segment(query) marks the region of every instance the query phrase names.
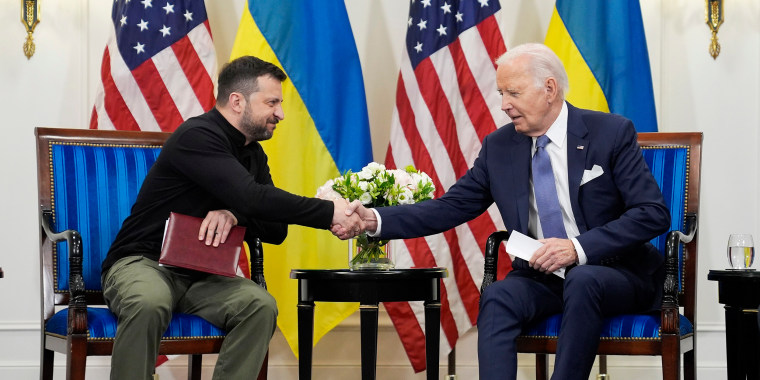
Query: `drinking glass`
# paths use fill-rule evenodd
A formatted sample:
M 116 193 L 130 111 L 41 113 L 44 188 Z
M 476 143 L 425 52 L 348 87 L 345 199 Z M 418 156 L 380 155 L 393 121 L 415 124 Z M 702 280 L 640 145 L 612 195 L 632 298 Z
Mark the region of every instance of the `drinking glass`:
M 731 268 L 737 270 L 743 270 L 750 269 L 753 263 L 754 257 L 754 248 L 753 239 L 751 234 L 731 234 L 728 239 L 727 250 L 728 258 Z

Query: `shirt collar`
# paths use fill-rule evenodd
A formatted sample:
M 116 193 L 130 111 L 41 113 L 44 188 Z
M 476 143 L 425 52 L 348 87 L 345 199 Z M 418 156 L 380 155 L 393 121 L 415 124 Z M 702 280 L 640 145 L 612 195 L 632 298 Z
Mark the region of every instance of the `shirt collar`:
M 563 146 L 565 139 L 567 135 L 567 128 L 568 110 L 566 102 L 563 101 L 562 108 L 558 116 L 550 127 L 545 134 L 549 137 L 551 141 L 559 146 Z
M 209 111 L 210 115 L 218 121 L 218 125 L 222 128 L 221 129 L 233 144 L 234 146 L 241 147 L 245 146 L 246 139 L 244 135 L 227 120 L 215 106 Z

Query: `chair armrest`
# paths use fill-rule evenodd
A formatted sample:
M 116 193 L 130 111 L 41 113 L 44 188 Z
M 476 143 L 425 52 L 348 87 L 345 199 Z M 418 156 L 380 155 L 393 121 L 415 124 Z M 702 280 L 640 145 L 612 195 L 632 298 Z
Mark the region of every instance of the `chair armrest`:
M 678 253 L 680 245 L 690 243 L 693 239 L 697 230 L 697 215 L 694 213 L 687 213 L 686 218 L 686 228 L 688 232 L 685 234 L 680 231 L 670 231 L 667 236 L 666 241 L 665 264 L 665 278 L 663 290 L 663 299 L 661 309 L 662 329 L 663 333 L 669 332 L 678 333 L 678 324 L 679 306 L 678 302 L 679 260 Z M 683 255 L 687 255 L 686 250 Z
M 75 230 L 67 230 L 60 232 L 55 232 L 51 230 L 50 220 L 52 217 L 52 210 L 41 209 L 41 215 L 40 220 L 41 226 L 47 238 L 53 243 L 66 240 L 68 244 L 69 276 L 69 316 L 68 321 L 70 333 L 87 333 L 86 295 L 84 280 L 82 275 L 83 265 L 82 240 L 79 232 Z
M 495 231 L 488 238 L 486 244 L 484 262 L 484 276 L 481 288 L 481 294 L 484 289 L 495 281 L 496 281 L 498 258 L 498 253 L 501 242 L 508 239 L 510 235 L 510 231 Z
M 267 287 L 264 276 L 263 269 L 263 260 L 264 262 L 262 244 L 260 239 L 256 238 L 249 246 L 251 258 L 251 279 L 256 283 L 266 289 Z

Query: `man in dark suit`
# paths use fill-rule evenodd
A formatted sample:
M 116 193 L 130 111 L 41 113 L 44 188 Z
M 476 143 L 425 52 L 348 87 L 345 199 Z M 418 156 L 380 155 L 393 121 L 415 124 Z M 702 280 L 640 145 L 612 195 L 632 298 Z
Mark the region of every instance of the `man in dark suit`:
M 648 310 L 655 305 L 659 296 L 658 280 L 661 275 L 662 257 L 648 241 L 667 230 L 670 220 L 662 195 L 644 160 L 637 143 L 637 134 L 631 121 L 618 115 L 579 109 L 564 101 L 568 86 L 567 76 L 561 62 L 549 48 L 540 44 L 527 44 L 513 48 L 497 60 L 497 88 L 502 97 L 502 108 L 513 121 L 487 136 L 473 167 L 440 198 L 417 204 L 367 210 L 355 202 L 352 207 L 365 221 L 370 234 L 387 239 L 411 238 L 439 233 L 477 217 L 495 201 L 507 229 L 529 235 L 543 243 L 528 262 L 515 257 L 512 270 L 504 279 L 489 286 L 482 295 L 478 320 L 480 379 L 515 379 L 517 366 L 515 340 L 527 323 L 563 311 L 553 379 L 588 379 L 596 352 L 603 318 L 610 315 Z M 565 280 L 551 273 L 565 267 Z M 332 232 L 342 232 L 338 226 Z

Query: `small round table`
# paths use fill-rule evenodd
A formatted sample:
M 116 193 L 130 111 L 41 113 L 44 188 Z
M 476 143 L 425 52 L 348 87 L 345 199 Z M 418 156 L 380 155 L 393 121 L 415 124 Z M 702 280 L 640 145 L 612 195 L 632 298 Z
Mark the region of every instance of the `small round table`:
M 760 346 L 758 336 L 758 307 L 760 303 L 760 272 L 752 270 L 710 270 L 708 274 L 708 280 L 717 281 L 719 288 L 719 302 L 724 304 L 726 332 L 727 376 L 728 380 L 739 379 L 760 379 L 760 366 L 757 359 L 760 352 Z
M 374 380 L 376 375 L 378 309 L 379 302 L 410 301 L 424 301 L 425 313 L 425 328 L 427 380 L 438 379 L 438 369 L 440 326 L 440 293 L 441 279 L 448 276 L 447 268 L 417 268 L 413 269 L 378 270 L 360 270 L 352 271 L 347 269 L 329 270 L 291 270 L 290 278 L 299 280 L 298 322 L 299 380 L 311 380 L 314 301 L 343 302 L 360 302 L 361 356 L 362 380 Z

